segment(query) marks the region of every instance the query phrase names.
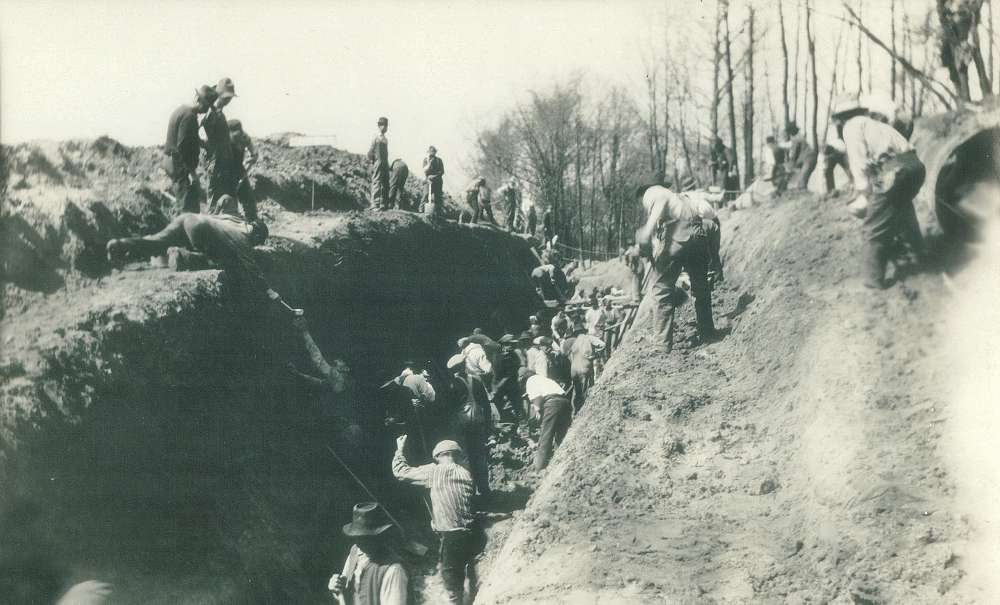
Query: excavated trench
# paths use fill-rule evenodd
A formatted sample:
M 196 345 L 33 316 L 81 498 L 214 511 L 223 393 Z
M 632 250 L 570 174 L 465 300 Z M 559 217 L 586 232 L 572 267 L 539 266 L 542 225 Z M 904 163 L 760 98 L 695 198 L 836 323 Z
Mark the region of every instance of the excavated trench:
M 366 498 L 325 449 L 331 445 L 392 506 L 403 510 L 412 531 L 427 524 L 422 509 L 390 487 L 389 462 L 393 441 L 382 425 L 385 400 L 376 387 L 397 374 L 404 359 L 440 359 L 452 350 L 456 338 L 479 326 L 494 335 L 519 327 L 538 303 L 528 276 L 534 260 L 526 241 L 489 229 L 432 223 L 415 215 L 393 212 L 374 218 L 364 215 L 281 215 L 273 225 L 271 241 L 258 257 L 274 287 L 292 304 L 305 308 L 312 335 L 328 359 L 343 358 L 351 368 L 367 436 L 354 443 L 345 442 L 327 399 L 294 377 L 285 364 L 311 371 L 300 338 L 287 320 L 261 304 L 236 297 L 219 272 L 172 273 L 165 269 L 131 268 L 84 289 L 58 295 L 4 323 L 5 347 L 3 365 L 0 476 L 5 486 L 0 502 L 10 512 L 0 530 L 0 541 L 32 545 L 25 556 L 67 581 L 96 578 L 116 584 L 116 603 L 329 603 L 326 581 L 347 549 L 339 531 L 355 502 Z

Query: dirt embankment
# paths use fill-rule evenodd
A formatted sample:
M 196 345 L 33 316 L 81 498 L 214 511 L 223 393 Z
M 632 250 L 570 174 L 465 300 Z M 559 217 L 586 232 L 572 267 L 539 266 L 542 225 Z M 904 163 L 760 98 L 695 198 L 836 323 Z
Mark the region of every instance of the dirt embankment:
M 104 136 L 94 141 L 40 142 L 0 147 L 0 172 L 6 185 L 6 197 L 0 220 L 0 279 L 4 284 L 8 306 L 34 300 L 30 292 L 52 293 L 79 280 L 108 274 L 103 247 L 110 238 L 151 233 L 163 228 L 179 210 L 169 194 L 170 182 L 162 168 L 164 155 L 161 147 L 128 147 Z M 330 210 L 339 211 L 367 209 L 370 184 L 367 163 L 362 156 L 326 146 L 289 147 L 286 135 L 255 140 L 261 158 L 250 174 L 265 220 L 273 220 L 284 211 Z M 406 187 L 409 198 L 418 200 L 426 185 L 412 173 Z M 202 165 L 201 183 L 206 187 L 208 180 Z
M 55 291 L 7 314 L 0 327 L 5 342 L 0 365 L 0 478 L 3 500 L 26 499 L 39 505 L 44 536 L 72 579 L 100 578 L 116 584 L 116 603 L 327 603 L 326 579 L 347 550 L 339 531 L 354 503 L 366 498 L 324 450 L 330 444 L 367 476 L 380 496 L 396 492 L 385 488 L 392 442 L 371 438 L 345 449 L 328 399 L 300 382 L 285 368 L 289 360 L 306 372 L 310 367 L 296 332 L 264 302 L 238 297 L 219 271 L 180 273 L 137 266 Z M 380 427 L 382 398 L 375 387 L 395 375 L 404 359 L 440 359 L 453 348 L 455 338 L 478 326 L 497 334 L 523 321 L 538 302 L 527 276 L 534 258 L 524 241 L 487 228 L 434 223 L 407 212 L 379 214 L 279 213 L 273 217 L 269 243 L 257 256 L 273 286 L 292 304 L 305 308 L 312 333 L 326 356 L 347 360 L 359 386 L 357 401 L 373 431 Z M 426 525 L 426 519 L 416 518 L 412 529 Z
M 947 305 L 940 276 L 924 273 L 880 293 L 862 288 L 859 277 L 860 226 L 846 215 L 841 202 L 802 195 L 723 218 L 727 282 L 716 294 L 716 317 L 733 331 L 721 342 L 699 349 L 676 348 L 672 355 L 648 352 L 644 340 L 628 344 L 614 355 L 501 552 L 477 603 L 855 603 L 987 602 L 963 587 L 968 537 L 976 531 L 974 521 L 959 516 L 953 473 L 941 444 L 950 413 L 938 352 L 946 337 L 940 318 Z M 694 330 L 690 305 L 681 312 L 681 341 Z

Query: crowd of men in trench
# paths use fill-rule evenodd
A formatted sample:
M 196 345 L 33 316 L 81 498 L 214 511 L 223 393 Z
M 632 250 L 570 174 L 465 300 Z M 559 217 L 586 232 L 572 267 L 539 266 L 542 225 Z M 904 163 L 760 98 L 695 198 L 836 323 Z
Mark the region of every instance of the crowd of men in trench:
M 475 562 L 486 542 L 475 511 L 490 499 L 489 448 L 497 433 L 516 434 L 518 425 L 537 435 L 534 468 L 544 470 L 581 406 L 608 349 L 606 327 L 622 320 L 611 292 L 574 292 L 557 253 L 554 218 L 546 211 L 539 266 L 530 275 L 541 297 L 563 305 L 546 325 L 533 315 L 525 332 L 492 337 L 477 329 L 458 341 L 444 373 L 434 373 L 426 366 L 409 362 L 398 377 L 384 387 L 405 390 L 407 403 L 391 471 L 399 481 L 428 490 L 432 528 L 440 537 L 440 569 L 450 603 L 463 603 L 466 580 L 475 592 Z M 268 284 L 253 257 L 252 249 L 266 240 L 269 229 L 259 217 L 248 172 L 259 156 L 239 121 L 225 118 L 224 109 L 236 96 L 233 80 L 224 77 L 216 86 L 199 86 L 193 105 L 180 106 L 169 119 L 165 165 L 181 212 L 163 231 L 147 236 L 110 240 L 107 245 L 109 260 L 117 265 L 129 258 L 163 257 L 173 269 L 198 269 L 214 261 L 241 288 L 263 295 L 294 320 L 318 377 L 291 369 L 303 377 L 326 386 L 335 397 L 350 398 L 350 375 L 342 360 L 327 361 L 308 332 L 303 310 L 290 306 Z M 696 315 L 695 347 L 719 340 L 713 319 L 712 289 L 723 280 L 719 210 L 728 204 L 735 189 L 735 157 L 718 139 L 712 147 L 712 166 L 717 185 L 703 191 L 680 169 L 671 183 L 647 179 L 635 184 L 635 199 L 646 212 L 633 244 L 621 257 L 632 271 L 634 296 L 641 299 L 639 316 L 649 313 L 652 336 L 646 347 L 672 350 L 679 278 L 686 273 Z M 895 108 L 880 95 L 861 99 L 850 95 L 839 98 L 833 112 L 834 133 L 824 149 L 824 171 L 828 189 L 833 187 L 833 169 L 842 165 L 854 184 L 849 211 L 863 220 L 865 286 L 884 288 L 887 263 L 907 253 L 924 263 L 924 249 L 912 202 L 923 181 L 924 168 L 904 135 L 891 125 Z M 357 504 L 353 519 L 342 530 L 354 543 L 342 572 L 330 579 L 329 588 L 347 603 L 409 603 L 407 572 L 396 550 L 386 511 L 376 502 Z M 409 170 L 401 160 L 388 163 L 387 119 L 381 118 L 367 157 L 371 168 L 371 203 L 374 209 L 422 211 L 433 220 L 443 219 L 443 163 L 431 145 L 423 164 L 428 187 L 419 204 L 411 203 L 404 188 Z M 769 136 L 764 156 L 765 176 L 780 193 L 815 155 L 791 124 L 781 145 Z M 503 201 L 504 225 L 509 231 L 534 235 L 537 222 L 533 204 L 524 212 L 518 181 L 512 178 L 496 191 Z M 496 224 L 486 179 L 478 176 L 466 190 L 470 222 Z M 203 193 L 197 171 L 202 149 L 211 161 L 208 194 Z M 365 437 L 353 423 L 344 439 L 360 443 Z M 566 310 L 571 297 L 581 305 L 582 317 L 574 318 Z M 429 434 L 445 435 L 431 447 Z M 444 416 L 425 413 L 429 410 L 446 410 Z

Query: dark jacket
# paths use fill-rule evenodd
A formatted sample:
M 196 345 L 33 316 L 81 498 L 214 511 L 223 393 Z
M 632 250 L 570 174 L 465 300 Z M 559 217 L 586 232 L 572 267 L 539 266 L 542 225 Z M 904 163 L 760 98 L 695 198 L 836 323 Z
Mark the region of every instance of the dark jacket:
M 165 151 L 173 164 L 170 170 L 172 176 L 176 176 L 184 172 L 193 174 L 196 170 L 199 162 L 200 144 L 198 133 L 198 122 L 196 109 L 190 106 L 182 105 L 173 112 L 169 120 L 165 146 Z
M 209 155 L 215 157 L 215 171 L 224 169 L 231 170 L 233 161 L 233 148 L 227 120 L 222 110 L 212 109 L 203 121 L 202 126 L 207 134 L 207 147 Z

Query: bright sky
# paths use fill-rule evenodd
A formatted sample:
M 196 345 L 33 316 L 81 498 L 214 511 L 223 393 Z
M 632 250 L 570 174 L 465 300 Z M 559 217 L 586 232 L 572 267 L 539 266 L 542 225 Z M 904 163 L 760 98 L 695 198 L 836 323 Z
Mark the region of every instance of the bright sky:
M 389 116 L 390 154 L 418 167 L 428 145 L 433 143 L 446 163 L 446 188 L 453 191 L 465 185 L 457 179 L 472 147 L 475 128 L 491 122 L 530 89 L 544 87 L 576 70 L 601 81 L 641 86 L 640 33 L 647 33 L 663 4 L 657 1 L 467 2 L 440 1 L 344 2 L 293 0 L 284 2 L 205 0 L 142 1 L 112 0 L 42 1 L 0 0 L 0 139 L 7 144 L 35 139 L 90 138 L 105 134 L 131 145 L 162 144 L 170 112 L 180 104 L 190 102 L 195 86 L 231 76 L 239 96 L 226 110 L 228 118 L 241 118 L 250 134 L 263 135 L 284 131 L 336 136 L 337 146 L 355 152 L 366 152 L 379 115 Z

